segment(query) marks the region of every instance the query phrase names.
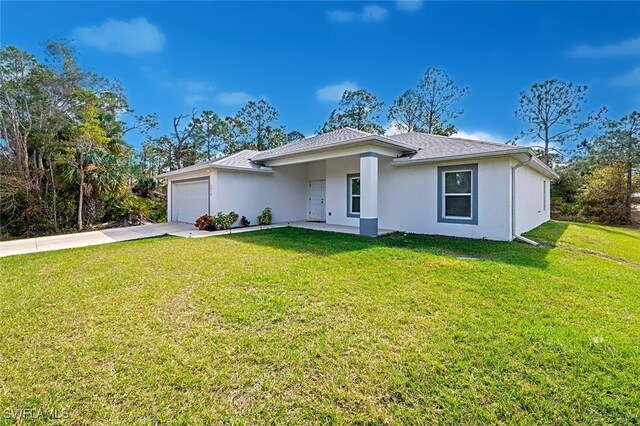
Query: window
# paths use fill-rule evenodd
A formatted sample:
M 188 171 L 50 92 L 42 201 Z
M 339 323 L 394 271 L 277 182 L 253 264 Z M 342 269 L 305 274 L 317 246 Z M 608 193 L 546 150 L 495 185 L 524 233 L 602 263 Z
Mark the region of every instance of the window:
M 471 218 L 471 204 L 472 202 L 471 185 L 472 171 L 452 171 L 450 172 L 445 172 L 444 207 L 444 213 L 445 217 Z
M 438 167 L 438 221 L 448 223 L 477 224 L 477 203 L 477 164 L 470 165 Z
M 547 181 L 545 180 L 543 180 L 543 202 L 542 211 L 546 211 L 547 199 Z
M 348 202 L 347 215 L 349 217 L 359 217 L 360 213 L 360 174 L 351 174 L 347 176 L 347 204 Z

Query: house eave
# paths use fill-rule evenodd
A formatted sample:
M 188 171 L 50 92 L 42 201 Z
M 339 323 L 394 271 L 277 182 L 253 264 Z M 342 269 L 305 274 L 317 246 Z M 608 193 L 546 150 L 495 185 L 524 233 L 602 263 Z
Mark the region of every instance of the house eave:
M 559 175 L 535 156 L 535 152 L 529 148 L 515 148 L 489 152 L 475 153 L 436 157 L 426 158 L 414 160 L 415 159 L 400 158 L 392 160 L 391 164 L 395 166 L 408 166 L 424 164 L 442 163 L 454 161 L 466 161 L 481 158 L 492 158 L 522 155 L 532 156 L 534 162 L 537 170 L 546 175 L 552 179 L 557 179 Z
M 202 167 L 195 168 L 188 170 L 179 169 L 174 171 L 164 173 L 157 176 L 156 175 L 156 179 L 165 179 L 186 174 L 195 173 L 199 172 L 206 171 L 213 169 L 241 172 L 258 173 L 273 173 L 273 169 L 269 167 L 263 166 L 256 168 L 249 168 L 245 167 L 231 166 L 211 164 L 207 164 Z
M 367 135 L 362 137 L 347 140 L 322 146 L 308 148 L 286 153 L 263 156 L 258 155 L 257 161 L 264 162 L 262 161 L 276 160 L 293 157 L 305 154 L 329 151 L 336 149 L 342 148 L 349 145 L 355 145 L 355 146 L 368 143 L 378 144 L 386 148 L 396 149 L 402 153 L 409 153 L 416 152 L 416 147 L 403 143 L 392 140 L 388 138 L 376 135 Z

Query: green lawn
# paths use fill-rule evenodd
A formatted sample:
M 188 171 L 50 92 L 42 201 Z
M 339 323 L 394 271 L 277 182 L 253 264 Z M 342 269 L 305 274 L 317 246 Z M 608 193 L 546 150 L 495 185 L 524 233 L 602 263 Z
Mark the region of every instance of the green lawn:
M 24 408 L 56 409 L 66 417 L 58 422 L 75 424 L 224 423 L 393 423 L 639 424 L 640 418 L 640 232 L 622 228 L 552 222 L 527 235 L 545 242 L 544 246 L 398 234 L 376 239 L 295 229 L 282 229 L 201 239 L 167 237 L 0 259 L 0 422 L 12 423 L 8 411 Z

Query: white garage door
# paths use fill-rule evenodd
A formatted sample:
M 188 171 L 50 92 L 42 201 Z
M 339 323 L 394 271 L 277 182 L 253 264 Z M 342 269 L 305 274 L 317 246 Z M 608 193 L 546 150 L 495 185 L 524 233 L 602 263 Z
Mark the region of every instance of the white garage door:
M 199 180 L 195 180 L 183 182 L 173 182 L 171 190 L 171 221 L 176 222 L 194 223 L 197 218 L 205 214 L 209 214 L 209 178 Z

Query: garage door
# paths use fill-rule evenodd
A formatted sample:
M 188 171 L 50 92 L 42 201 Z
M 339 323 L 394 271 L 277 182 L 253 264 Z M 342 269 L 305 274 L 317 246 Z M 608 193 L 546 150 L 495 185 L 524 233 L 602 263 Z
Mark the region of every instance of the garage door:
M 181 182 L 179 181 L 172 183 L 171 194 L 171 221 L 176 222 L 194 223 L 197 218 L 205 214 L 209 214 L 209 178 L 194 180 Z

